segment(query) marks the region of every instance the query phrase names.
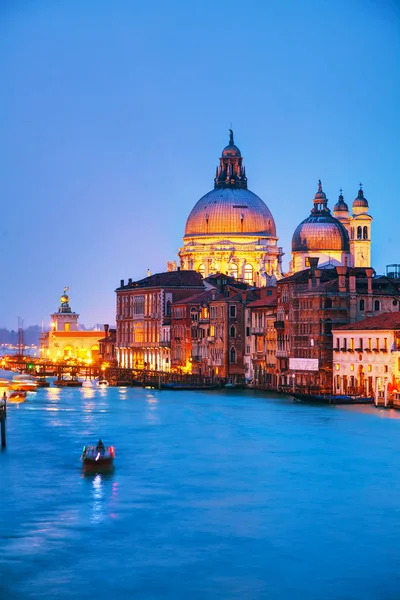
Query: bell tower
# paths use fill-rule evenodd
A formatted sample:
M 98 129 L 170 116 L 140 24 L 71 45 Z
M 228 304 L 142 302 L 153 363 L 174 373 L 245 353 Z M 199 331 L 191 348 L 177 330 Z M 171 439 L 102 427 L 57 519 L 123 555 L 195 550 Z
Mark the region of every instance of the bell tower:
M 353 214 L 349 217 L 350 239 L 350 249 L 352 266 L 357 267 L 371 267 L 371 225 L 373 220 L 368 211 L 369 207 L 368 202 L 363 193 L 362 185 L 360 182 L 360 188 L 357 196 L 353 203 L 352 208 Z

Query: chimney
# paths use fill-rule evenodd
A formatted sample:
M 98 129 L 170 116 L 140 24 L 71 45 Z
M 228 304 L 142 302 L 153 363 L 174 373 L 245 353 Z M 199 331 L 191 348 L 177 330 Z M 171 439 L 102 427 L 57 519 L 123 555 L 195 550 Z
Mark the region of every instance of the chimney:
M 372 295 L 372 278 L 374 271 L 372 268 L 366 268 L 365 270 L 367 278 L 368 286 L 368 295 Z
M 128 281 L 128 285 L 132 285 L 132 278 L 129 278 Z
M 347 266 L 337 266 L 336 269 L 338 276 L 338 286 L 339 292 L 346 292 L 346 278 L 347 270 L 348 270 Z
M 120 282 L 120 287 L 124 287 L 124 279 L 121 279 Z
M 321 275 L 322 273 L 320 269 L 315 269 L 315 274 L 316 284 L 317 288 L 320 284 Z
M 350 271 L 349 278 L 349 290 L 351 294 L 355 294 L 356 292 L 356 277 L 354 271 Z
M 105 337 L 107 338 L 108 336 L 109 328 L 109 324 L 104 324 Z
M 214 288 L 211 292 L 211 297 L 213 301 L 216 299 L 216 291 Z
M 246 302 L 247 292 L 244 290 L 243 289 L 241 296 L 242 294 L 242 303 L 245 303 Z
M 177 271 L 180 271 L 181 269 L 181 268 L 179 265 L 177 268 Z

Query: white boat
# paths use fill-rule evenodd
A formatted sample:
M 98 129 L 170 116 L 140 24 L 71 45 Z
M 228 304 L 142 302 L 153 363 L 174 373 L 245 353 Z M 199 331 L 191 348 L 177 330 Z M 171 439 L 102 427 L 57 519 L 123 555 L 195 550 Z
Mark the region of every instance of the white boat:
M 106 379 L 100 379 L 97 381 L 97 385 L 100 387 L 106 387 L 110 384 L 109 383 Z

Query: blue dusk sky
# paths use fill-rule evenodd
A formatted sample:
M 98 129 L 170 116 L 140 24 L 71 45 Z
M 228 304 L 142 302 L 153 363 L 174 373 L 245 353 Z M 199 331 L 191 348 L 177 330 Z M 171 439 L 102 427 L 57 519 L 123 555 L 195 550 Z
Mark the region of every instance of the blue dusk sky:
M 258 0 L 219 2 L 212 0 L 152 0 L 0 0 L 1 132 L 1 269 L 0 326 L 16 328 L 18 315 L 26 326 L 50 322 L 50 313 L 57 309 L 64 286 L 70 286 L 71 305 L 86 326 L 115 321 L 115 290 L 121 278 L 142 278 L 150 271 L 166 271 L 166 261 L 176 259 L 188 214 L 198 199 L 212 188 L 215 170 L 231 124 L 246 166 L 249 188 L 264 200 L 274 216 L 287 270 L 293 230 L 309 213 L 319 177 L 332 209 L 342 186 L 345 199 L 351 205 L 361 180 L 373 219 L 372 267 L 384 274 L 386 264 L 400 262 L 399 228 L 400 222 L 399 146 L 400 128 L 400 3 L 396 0 Z

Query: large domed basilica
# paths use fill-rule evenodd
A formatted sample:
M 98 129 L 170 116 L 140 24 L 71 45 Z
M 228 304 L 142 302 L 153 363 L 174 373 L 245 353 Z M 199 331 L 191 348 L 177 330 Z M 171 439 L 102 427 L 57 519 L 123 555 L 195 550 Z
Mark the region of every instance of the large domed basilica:
M 234 143 L 231 129 L 229 143 L 223 150 L 214 181 L 214 189 L 202 197 L 196 204 L 190 213 L 186 223 L 185 234 L 183 239 L 184 245 L 179 252 L 180 261 L 182 269 L 193 269 L 205 276 L 218 272 L 226 273 L 240 280 L 258 285 L 265 285 L 269 278 L 281 278 L 281 269 L 282 249 L 277 246 L 277 237 L 274 219 L 269 209 L 261 199 L 247 188 L 247 177 L 240 150 Z

